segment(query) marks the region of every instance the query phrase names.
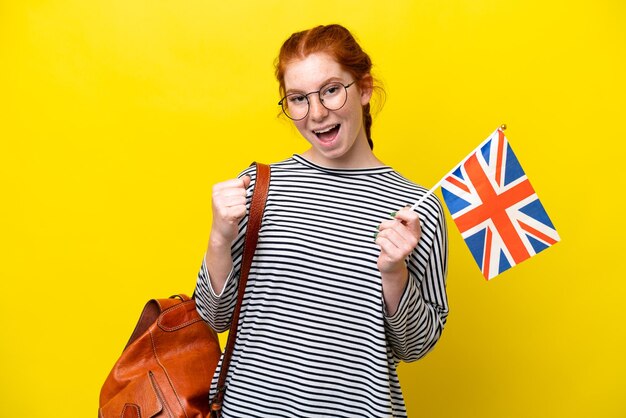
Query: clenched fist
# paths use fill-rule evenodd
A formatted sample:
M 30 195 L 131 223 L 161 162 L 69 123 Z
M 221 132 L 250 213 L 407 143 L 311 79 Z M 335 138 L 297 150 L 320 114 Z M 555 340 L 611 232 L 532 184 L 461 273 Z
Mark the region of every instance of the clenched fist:
M 210 239 L 214 245 L 230 247 L 237 236 L 239 223 L 246 213 L 246 192 L 251 180 L 249 176 L 225 181 L 214 185 L 212 191 L 212 207 L 213 217 Z

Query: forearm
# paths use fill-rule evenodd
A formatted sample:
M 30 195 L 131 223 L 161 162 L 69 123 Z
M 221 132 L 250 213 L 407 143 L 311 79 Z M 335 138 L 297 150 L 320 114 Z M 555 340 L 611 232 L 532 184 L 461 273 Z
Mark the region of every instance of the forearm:
M 381 273 L 382 281 L 383 298 L 386 310 L 386 314 L 389 316 L 393 316 L 396 312 L 407 284 L 409 275 L 407 267 L 404 265 L 396 271 Z
M 211 234 L 205 256 L 205 262 L 209 275 L 210 283 L 214 293 L 218 295 L 222 293 L 227 279 L 233 267 L 233 262 L 231 252 L 231 244 Z
M 422 211 L 419 215 L 424 225 L 419 230 L 424 232 L 420 237 L 419 244 L 405 260 L 405 267 L 411 272 L 405 276 L 408 281 L 389 281 L 389 283 L 405 283 L 398 304 L 395 303 L 396 292 L 384 293 L 386 308 L 385 323 L 389 342 L 398 358 L 405 361 L 413 361 L 425 355 L 435 344 L 440 337 L 446 322 L 448 311 L 446 288 L 447 262 L 447 231 L 442 207 L 436 197 L 432 196 L 430 201 L 422 207 Z M 397 291 L 398 287 L 391 287 Z
M 383 299 L 385 304 L 386 314 L 390 316 L 394 315 L 397 309 L 408 280 L 408 271 L 406 263 L 406 259 L 418 244 L 421 234 L 420 221 L 417 213 L 407 208 L 403 208 L 399 212 L 391 214 L 392 219 L 382 222 L 378 227 L 380 232 L 375 235 L 376 243 L 382 248 L 377 262 L 377 266 L 381 274 L 382 282 Z
M 247 196 L 247 188 L 251 183 L 251 177 L 246 175 L 239 178 L 225 181 L 214 185 L 212 193 L 212 209 L 213 217 L 210 236 L 205 258 L 205 263 L 209 274 L 211 286 L 215 294 L 221 294 L 225 283 L 233 267 L 233 259 L 231 255 L 231 248 L 233 243 L 238 236 L 239 224 L 246 214 L 248 201 Z

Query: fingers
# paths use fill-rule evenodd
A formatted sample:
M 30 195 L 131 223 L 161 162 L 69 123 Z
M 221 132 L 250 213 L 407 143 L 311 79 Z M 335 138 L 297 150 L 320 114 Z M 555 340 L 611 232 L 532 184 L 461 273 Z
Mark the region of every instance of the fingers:
M 393 229 L 400 233 L 404 237 L 411 242 L 413 237 L 418 240 L 421 235 L 420 219 L 417 213 L 406 206 L 397 212 L 391 214 L 392 219 L 386 220 L 379 225 L 379 230 L 381 231 L 389 229 Z
M 215 184 L 213 187 L 213 192 L 224 190 L 235 189 L 242 189 L 245 191 L 249 185 L 251 180 L 249 176 L 242 176 L 244 177 L 233 179 L 228 180 Z
M 247 188 L 251 181 L 249 176 L 244 176 L 244 177 L 235 179 L 227 180 L 223 182 L 215 184 L 212 190 L 213 194 L 213 198 L 219 198 L 217 199 L 228 198 L 233 198 L 235 201 L 237 197 L 241 197 L 245 199 L 247 195 Z
M 417 231 L 421 231 L 420 224 L 420 220 L 417 212 L 413 211 L 408 206 L 401 209 L 396 213 L 395 213 L 393 217 L 401 222 L 407 226 L 410 230 Z
M 378 236 L 387 239 L 399 247 L 409 247 L 412 249 L 417 245 L 418 239 L 405 225 L 397 221 L 388 224 L 384 223 L 380 227 Z
M 212 191 L 213 224 L 211 235 L 217 241 L 230 243 L 236 236 L 238 232 L 238 222 L 245 216 L 247 209 L 247 188 L 250 184 L 251 179 L 248 175 L 244 177 L 225 181 L 214 185 Z
M 394 261 L 404 260 L 413 250 L 418 244 L 421 233 L 420 222 L 418 214 L 407 207 L 402 209 L 396 213 L 392 214 L 393 218 L 382 222 L 379 226 L 379 231 L 376 237 L 376 242 L 380 247 L 385 256 Z
M 396 221 L 394 226 L 381 226 L 381 229 L 376 238 L 376 242 L 381 248 L 382 252 L 392 260 L 397 261 L 404 260 L 413 250 L 417 246 L 418 238 L 409 232 L 407 227 Z

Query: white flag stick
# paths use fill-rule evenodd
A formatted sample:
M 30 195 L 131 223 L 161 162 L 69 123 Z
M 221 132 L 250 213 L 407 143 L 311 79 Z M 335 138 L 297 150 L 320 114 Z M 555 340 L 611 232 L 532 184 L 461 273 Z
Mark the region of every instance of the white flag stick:
M 438 182 L 425 194 L 411 207 L 411 210 L 415 210 L 421 204 L 432 194 L 438 189 L 443 181 L 447 176 L 446 174 L 439 182 Z

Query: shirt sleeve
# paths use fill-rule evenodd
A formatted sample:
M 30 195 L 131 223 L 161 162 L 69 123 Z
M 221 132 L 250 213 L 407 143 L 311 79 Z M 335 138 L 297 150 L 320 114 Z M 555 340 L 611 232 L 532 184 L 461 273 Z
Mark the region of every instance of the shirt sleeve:
M 238 279 L 234 273 L 234 266 L 227 278 L 223 289 L 217 294 L 211 286 L 209 274 L 204 258 L 197 279 L 195 295 L 196 305 L 199 315 L 217 332 L 222 332 L 229 329 L 233 311 L 236 304 Z
M 238 235 L 231 248 L 231 253 L 233 260 L 233 268 L 227 278 L 223 289 L 218 291 L 213 289 L 211 284 L 208 270 L 204 256 L 197 279 L 195 293 L 196 305 L 199 315 L 217 332 L 222 332 L 229 329 L 236 304 L 240 270 L 242 261 L 244 243 L 248 220 L 248 214 L 240 221 Z M 254 166 L 241 173 L 239 177 L 246 175 L 251 176 L 251 181 L 248 188 L 247 199 L 247 205 L 248 213 L 250 208 L 252 193 L 256 178 L 256 174 Z
M 385 316 L 385 325 L 388 340 L 395 355 L 401 360 L 408 362 L 417 360 L 429 352 L 440 338 L 447 319 L 448 309 L 446 286 L 448 243 L 446 224 L 442 206 L 437 197 L 433 196 L 418 209 L 422 224 L 422 235 L 418 245 L 408 260 L 409 279 L 399 303 L 397 310 L 392 316 Z

